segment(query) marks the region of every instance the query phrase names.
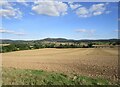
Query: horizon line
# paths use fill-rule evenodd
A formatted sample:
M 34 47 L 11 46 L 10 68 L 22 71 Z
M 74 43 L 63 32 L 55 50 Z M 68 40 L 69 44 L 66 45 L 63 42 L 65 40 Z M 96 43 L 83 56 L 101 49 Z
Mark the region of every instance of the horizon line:
M 93 38 L 89 39 L 85 38 L 87 39 L 75 39 L 63 38 L 49 38 L 50 39 L 60 39 L 73 40 L 105 40 L 116 39 L 120 39 L 120 38 L 104 38 L 92 39 Z M 8 39 L 0 38 L 0 40 L 13 40 L 20 41 L 18 40 L 23 41 L 27 41 L 36 40 L 40 40 L 49 39 L 47 38 L 37 39 Z

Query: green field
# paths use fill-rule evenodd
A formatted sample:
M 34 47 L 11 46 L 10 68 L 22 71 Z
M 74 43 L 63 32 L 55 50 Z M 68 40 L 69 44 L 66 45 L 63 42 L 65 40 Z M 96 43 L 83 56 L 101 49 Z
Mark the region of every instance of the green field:
M 36 70 L 22 69 L 8 68 L 4 68 L 3 71 L 3 85 L 109 85 L 112 83 L 109 81 L 104 79 L 98 78 L 92 78 L 84 76 L 74 75 L 75 74 L 67 75 L 66 75 L 62 73 L 48 72 L 41 70 Z

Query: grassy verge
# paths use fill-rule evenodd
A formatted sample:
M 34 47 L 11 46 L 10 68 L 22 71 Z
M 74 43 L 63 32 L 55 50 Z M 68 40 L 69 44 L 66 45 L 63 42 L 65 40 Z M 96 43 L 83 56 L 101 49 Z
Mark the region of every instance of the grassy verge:
M 108 81 L 104 79 L 96 78 L 92 79 L 94 78 L 87 77 L 85 76 L 73 75 L 69 76 L 62 73 L 48 72 L 40 70 L 30 70 L 26 69 L 28 70 L 9 68 L 10 69 L 6 68 L 3 68 L 3 85 L 108 85 L 112 84 Z

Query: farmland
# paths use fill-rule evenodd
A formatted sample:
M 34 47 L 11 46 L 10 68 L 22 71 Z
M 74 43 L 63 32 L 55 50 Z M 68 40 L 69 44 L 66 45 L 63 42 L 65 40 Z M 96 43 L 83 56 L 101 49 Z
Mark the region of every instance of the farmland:
M 11 44 L 0 44 L 0 46 L 9 46 Z
M 42 48 L 44 49 L 39 49 L 29 50 L 19 51 L 4 53 L 2 53 L 2 57 L 3 69 L 4 71 L 4 68 L 9 70 L 10 68 L 14 73 L 14 68 L 15 70 L 20 69 L 24 71 L 22 72 L 26 72 L 23 70 L 29 70 L 27 69 L 34 70 L 42 70 L 46 72 L 50 72 L 63 73 L 68 76 L 75 75 L 86 76 L 92 78 L 102 78 L 108 80 L 112 82 L 116 82 L 117 81 L 117 77 L 118 59 L 118 49 L 116 48 L 66 48 Z M 7 75 L 3 73 L 3 79 L 5 78 L 4 76 L 8 76 L 8 79 L 10 75 Z M 7 84 L 7 80 L 6 83 L 3 84 Z M 68 82 L 68 79 L 67 80 Z

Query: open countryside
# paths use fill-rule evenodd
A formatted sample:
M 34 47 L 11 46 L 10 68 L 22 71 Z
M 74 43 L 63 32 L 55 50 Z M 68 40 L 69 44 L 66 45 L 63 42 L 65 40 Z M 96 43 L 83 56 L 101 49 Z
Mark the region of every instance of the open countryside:
M 118 56 L 118 49 L 116 48 L 69 48 L 65 49 L 53 48 L 45 48 L 43 49 L 30 50 L 11 52 L 2 54 L 3 60 L 3 67 L 9 68 L 24 69 L 41 70 L 50 71 L 54 71 L 59 73 L 72 74 L 82 75 L 95 78 L 95 77 L 104 78 L 114 82 L 117 81 Z
M 0 18 L 2 18 L 0 29 L 0 51 L 2 70 L 0 77 L 3 86 L 9 85 L 11 86 L 18 85 L 22 86 L 23 85 L 27 86 L 34 85 L 50 85 L 54 86 L 55 85 L 59 85 L 67 87 L 72 85 L 76 86 L 81 85 L 92 85 L 96 87 L 99 85 L 103 85 L 107 86 L 111 85 L 120 86 L 118 71 L 120 70 L 118 66 L 120 41 L 119 34 L 120 30 L 118 28 L 118 22 L 120 19 L 118 15 L 120 11 L 118 11 L 120 3 L 116 1 L 117 2 L 98 2 L 98 0 L 94 1 L 82 0 L 76 2 L 72 1 L 53 0 L 47 1 L 49 0 L 13 0 L 0 0 L 0 7 L 3 7 L 0 10 Z

